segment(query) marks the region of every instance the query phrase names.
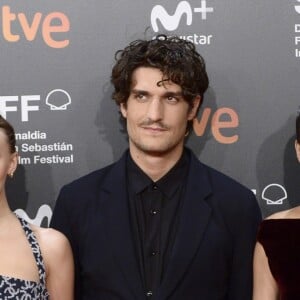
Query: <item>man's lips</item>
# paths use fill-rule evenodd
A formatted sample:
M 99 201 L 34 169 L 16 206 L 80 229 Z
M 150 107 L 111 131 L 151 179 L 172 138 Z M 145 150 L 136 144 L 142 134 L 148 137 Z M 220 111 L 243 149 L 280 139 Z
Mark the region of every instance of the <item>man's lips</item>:
M 146 126 L 142 126 L 143 129 L 156 132 L 162 132 L 167 130 L 166 128 L 158 127 L 152 127 Z

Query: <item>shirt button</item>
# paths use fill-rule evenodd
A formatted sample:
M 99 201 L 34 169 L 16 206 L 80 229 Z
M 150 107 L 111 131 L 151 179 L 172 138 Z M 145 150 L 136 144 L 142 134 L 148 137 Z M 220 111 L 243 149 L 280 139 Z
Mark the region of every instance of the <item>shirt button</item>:
M 148 291 L 146 294 L 147 297 L 152 297 L 153 294 L 152 291 Z
M 159 189 L 158 188 L 156 184 L 153 184 L 152 188 L 155 190 Z
M 154 209 L 153 208 L 150 212 L 150 214 L 154 216 L 155 215 L 159 212 L 158 211 Z
M 151 256 L 154 256 L 158 253 L 156 251 L 152 251 L 151 254 Z

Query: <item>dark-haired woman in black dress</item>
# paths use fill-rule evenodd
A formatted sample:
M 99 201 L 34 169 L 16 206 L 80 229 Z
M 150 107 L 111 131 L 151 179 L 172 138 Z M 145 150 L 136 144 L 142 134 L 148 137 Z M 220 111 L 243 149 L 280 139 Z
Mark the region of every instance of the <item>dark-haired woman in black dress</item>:
M 253 300 L 295 300 L 300 299 L 300 206 L 288 210 L 280 212 L 273 215 L 266 219 L 262 222 L 258 233 L 257 242 L 254 255 L 254 283 Z M 296 136 L 295 147 L 298 160 L 300 163 L 300 112 L 296 120 Z

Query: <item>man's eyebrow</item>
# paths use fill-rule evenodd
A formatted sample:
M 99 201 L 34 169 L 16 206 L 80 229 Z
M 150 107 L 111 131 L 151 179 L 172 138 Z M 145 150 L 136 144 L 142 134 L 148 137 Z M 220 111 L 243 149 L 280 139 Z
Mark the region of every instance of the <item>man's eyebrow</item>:
M 174 97 L 181 97 L 183 96 L 182 91 L 167 91 L 163 93 L 162 96 L 165 97 L 173 96 Z M 136 89 L 132 89 L 131 92 L 133 94 L 139 94 L 146 95 L 150 95 L 150 92 L 144 90 Z
M 170 91 L 166 91 L 164 94 L 164 96 L 173 96 L 182 97 L 183 95 L 181 91 L 175 92 Z
M 148 91 L 136 89 L 132 89 L 131 92 L 131 93 L 138 94 L 148 95 L 150 93 Z

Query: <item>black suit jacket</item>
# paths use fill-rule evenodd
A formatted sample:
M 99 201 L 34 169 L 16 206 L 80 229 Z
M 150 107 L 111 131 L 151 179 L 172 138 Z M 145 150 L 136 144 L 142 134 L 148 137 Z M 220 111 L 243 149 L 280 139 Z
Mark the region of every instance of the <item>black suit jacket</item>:
M 215 170 L 203 164 L 191 153 L 191 160 L 185 195 L 180 217 L 179 226 L 169 262 L 155 300 L 248 300 L 252 299 L 252 257 L 257 228 L 261 220 L 261 214 L 255 197 L 253 193 L 235 181 Z M 51 226 L 63 232 L 70 241 L 74 254 L 76 273 L 76 299 L 101 300 L 140 300 L 146 298 L 140 275 L 134 246 L 128 207 L 126 181 L 126 152 L 118 162 L 83 177 L 63 187 L 57 200 L 52 219 Z

